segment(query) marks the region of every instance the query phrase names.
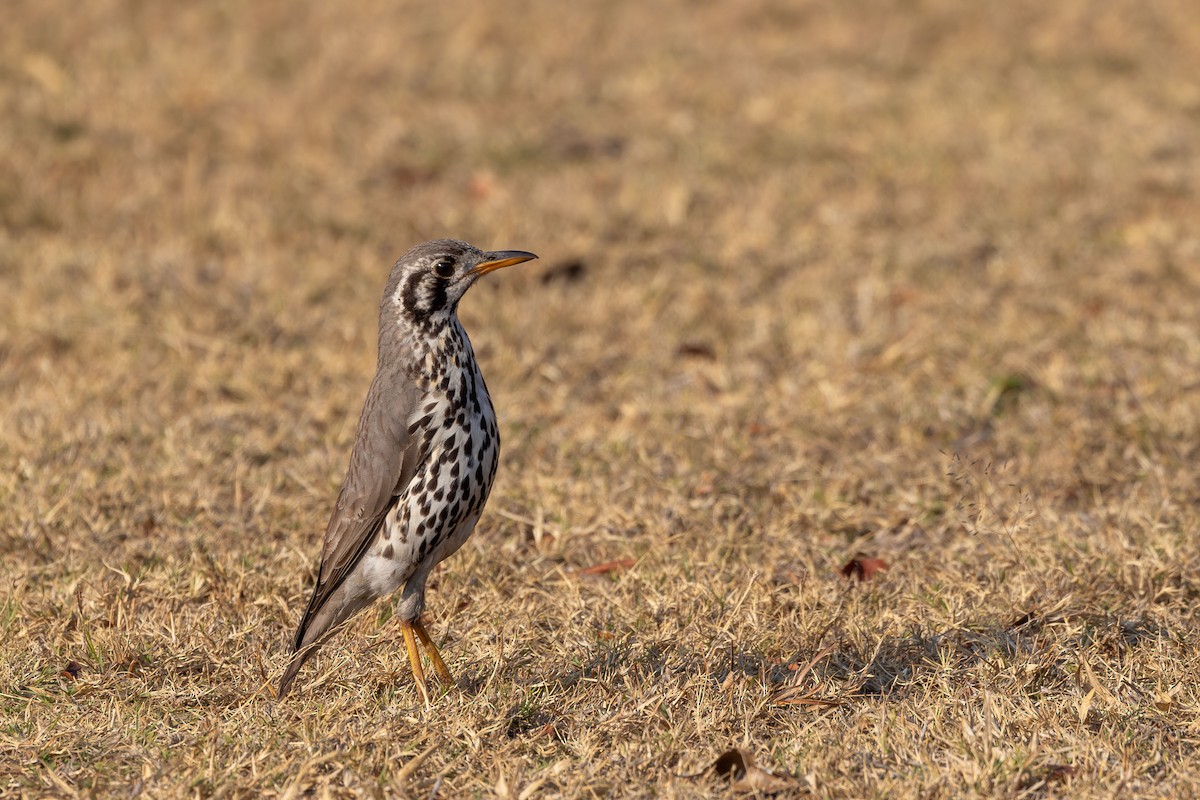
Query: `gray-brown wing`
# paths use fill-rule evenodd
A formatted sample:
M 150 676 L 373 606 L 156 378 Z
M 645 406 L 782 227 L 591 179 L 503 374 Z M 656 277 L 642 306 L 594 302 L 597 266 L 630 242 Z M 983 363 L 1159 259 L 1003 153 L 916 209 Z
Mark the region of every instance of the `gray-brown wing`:
M 417 389 L 381 373 L 374 380 L 364 403 L 346 476 L 327 527 L 317 581 L 294 641 L 294 649 L 299 649 L 310 622 L 359 562 L 375 539 L 397 496 L 410 481 L 421 458 L 416 441 L 409 434 L 407 424 L 418 401 Z

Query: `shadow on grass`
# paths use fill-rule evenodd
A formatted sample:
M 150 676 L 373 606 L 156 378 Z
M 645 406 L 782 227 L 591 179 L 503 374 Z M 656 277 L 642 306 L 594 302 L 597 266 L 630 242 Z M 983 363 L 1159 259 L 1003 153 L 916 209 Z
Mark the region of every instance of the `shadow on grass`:
M 822 654 L 818 646 L 799 650 L 790 659 L 771 658 L 734 642 L 701 653 L 673 643 L 642 646 L 634 636 L 620 642 L 600 643 L 583 655 L 576 667 L 550 674 L 539 674 L 534 658 L 508 664 L 502 668 L 565 691 L 588 681 L 612 688 L 660 683 L 686 684 L 700 676 L 716 687 L 732 679 L 757 679 L 764 688 L 773 691 L 791 687 L 812 661 L 810 682 L 823 694 L 834 693 L 841 699 L 860 698 L 896 699 L 939 674 L 957 674 L 998 675 L 1018 665 L 1037 664 L 1040 689 L 1054 689 L 1071 680 L 1072 669 L 1053 668 L 1076 660 L 1081 652 L 1095 652 L 1107 658 L 1162 638 L 1169 632 L 1149 619 L 1079 613 L 1068 618 L 1061 614 L 1044 618 L 1027 615 L 1006 626 L 989 623 L 968 624 L 955 629 L 884 637 L 867 649 L 844 639 Z M 485 674 L 460 684 L 467 692 L 484 684 Z

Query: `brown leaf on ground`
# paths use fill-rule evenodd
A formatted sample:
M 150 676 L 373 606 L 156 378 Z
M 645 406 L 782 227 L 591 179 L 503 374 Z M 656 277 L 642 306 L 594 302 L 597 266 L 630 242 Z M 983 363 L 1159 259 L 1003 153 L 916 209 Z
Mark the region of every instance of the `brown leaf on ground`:
M 536 736 L 559 742 L 565 741 L 565 736 L 558 728 L 556 724 L 551 722 L 546 724 L 537 730 Z
M 627 558 L 614 560 L 575 570 L 572 574 L 578 576 L 589 576 L 602 575 L 630 568 L 636 563 L 636 559 L 631 557 Z
M 570 259 L 550 266 L 542 271 L 539 277 L 540 284 L 548 284 L 556 282 L 573 283 L 578 281 L 584 277 L 588 270 L 588 265 L 580 259 Z
M 717 776 L 732 781 L 732 789 L 739 791 L 751 791 L 772 793 L 798 789 L 798 785 L 792 779 L 779 776 L 768 770 L 758 766 L 750 753 L 739 748 L 733 748 L 720 755 L 714 763 L 711 769 Z
M 1078 770 L 1076 766 L 1057 764 L 1050 764 L 1045 768 L 1044 779 L 1047 783 L 1061 782 L 1077 774 Z
M 76 680 L 79 678 L 83 668 L 83 665 L 71 659 L 61 671 L 62 675 L 72 680 Z
M 677 355 L 684 357 L 710 361 L 715 361 L 717 356 L 715 349 L 711 344 L 705 341 L 685 341 L 680 344 L 675 351 Z
M 886 571 L 889 567 L 888 563 L 882 559 L 866 557 L 860 554 L 856 556 L 841 568 L 841 574 L 848 579 L 854 576 L 860 583 L 871 579 L 877 572 Z

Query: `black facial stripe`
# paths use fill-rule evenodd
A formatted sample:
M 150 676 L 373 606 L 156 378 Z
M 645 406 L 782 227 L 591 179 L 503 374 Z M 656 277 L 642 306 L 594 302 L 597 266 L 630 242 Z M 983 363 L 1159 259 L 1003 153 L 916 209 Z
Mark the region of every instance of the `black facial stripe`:
M 403 287 L 401 298 L 404 308 L 412 319 L 423 320 L 446 307 L 448 303 L 448 289 L 451 281 L 428 273 L 415 272 L 408 276 Z
M 402 300 L 404 307 L 412 317 L 417 317 L 421 315 L 419 304 L 418 285 L 422 276 L 418 273 L 414 273 L 409 275 L 403 289 Z
M 450 283 L 448 279 L 439 276 L 435 276 L 432 287 L 429 314 L 438 311 L 445 307 L 447 300 L 447 289 Z

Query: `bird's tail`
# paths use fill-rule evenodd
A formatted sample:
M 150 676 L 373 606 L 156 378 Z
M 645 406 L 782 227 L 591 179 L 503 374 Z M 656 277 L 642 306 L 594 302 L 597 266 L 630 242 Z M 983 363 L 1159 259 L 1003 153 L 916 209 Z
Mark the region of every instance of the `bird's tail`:
M 281 700 L 287 695 L 298 672 L 303 665 L 335 631 L 335 629 L 371 602 L 371 598 L 363 596 L 349 596 L 344 584 L 317 608 L 309 607 L 301 621 L 293 643 L 292 658 L 279 684 L 277 699 Z
M 314 647 L 294 654 L 280 682 L 277 694 L 277 700 L 283 700 L 288 693 L 293 682 L 300 668 L 309 658 L 316 648 Z

